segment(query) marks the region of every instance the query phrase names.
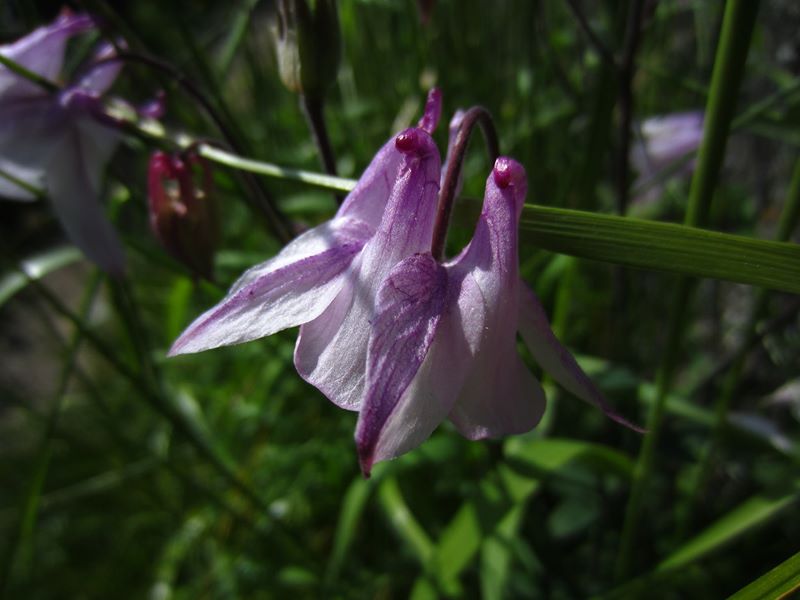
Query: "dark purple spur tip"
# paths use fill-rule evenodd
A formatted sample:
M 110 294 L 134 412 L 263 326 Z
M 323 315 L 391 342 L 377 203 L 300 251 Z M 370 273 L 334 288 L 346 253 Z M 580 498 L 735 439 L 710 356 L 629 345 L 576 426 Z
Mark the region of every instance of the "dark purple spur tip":
M 499 157 L 494 164 L 493 173 L 494 181 L 499 188 L 504 189 L 512 185 L 518 184 L 525 176 L 523 167 L 517 162 L 512 159 L 505 157 Z
M 421 155 L 427 153 L 431 144 L 429 138 L 421 129 L 415 128 L 409 128 L 402 132 L 396 137 L 395 142 L 396 148 L 407 155 L 412 153 Z

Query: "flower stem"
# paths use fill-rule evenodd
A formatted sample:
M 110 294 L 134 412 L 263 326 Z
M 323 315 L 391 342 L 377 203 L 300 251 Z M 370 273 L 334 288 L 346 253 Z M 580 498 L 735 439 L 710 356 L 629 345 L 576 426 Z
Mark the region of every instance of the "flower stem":
M 22 65 L 8 58 L 0 53 L 0 64 L 21 77 L 30 81 L 41 87 L 45 90 L 52 93 L 59 91 L 61 89 L 59 85 L 26 68 Z
M 225 120 L 192 80 L 168 63 L 155 57 L 143 54 L 128 52 L 120 52 L 115 56 L 106 60 L 112 61 L 119 60 L 130 62 L 137 62 L 162 72 L 169 76 L 199 104 L 223 136 L 230 149 L 239 155 L 244 153 L 237 136 L 227 125 Z M 243 178 L 244 183 L 256 203 L 258 211 L 266 216 L 268 222 L 275 235 L 284 243 L 288 242 L 292 237 L 290 226 L 267 192 L 257 182 L 254 178 L 248 176 Z
M 698 167 L 692 180 L 687 211 L 684 222 L 688 226 L 702 226 L 706 224 L 714 190 L 725 153 L 726 145 L 748 52 L 758 7 L 757 0 L 729 0 L 725 5 L 722 29 L 713 71 L 707 106 L 703 140 L 698 157 Z M 645 436 L 634 473 L 631 492 L 627 506 L 616 570 L 617 581 L 623 581 L 631 571 L 645 497 L 654 465 L 656 449 L 662 424 L 666 398 L 670 390 L 686 323 L 686 308 L 694 283 L 684 277 L 677 282 L 665 353 L 657 377 L 657 396 L 647 422 L 649 434 Z
M 333 176 L 337 176 L 336 164 L 334 154 L 331 146 L 324 115 L 324 104 L 321 97 L 313 96 L 306 94 L 301 94 L 300 99 L 301 105 L 319 153 L 320 161 L 324 171 L 329 175 Z M 341 204 L 343 197 L 338 194 L 334 194 L 337 204 Z
M 477 105 L 465 112 L 454 141 L 439 197 L 438 210 L 434 226 L 431 251 L 434 258 L 441 261 L 444 255 L 444 250 L 449 223 L 463 162 L 470 136 L 476 125 L 480 126 L 485 140 L 489 157 L 492 163 L 499 157 L 499 145 L 495 126 L 488 110 Z

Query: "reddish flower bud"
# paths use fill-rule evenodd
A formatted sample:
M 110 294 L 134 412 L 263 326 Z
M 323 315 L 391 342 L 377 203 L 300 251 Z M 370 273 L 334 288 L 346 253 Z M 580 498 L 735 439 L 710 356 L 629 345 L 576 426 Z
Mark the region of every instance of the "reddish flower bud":
M 154 153 L 150 160 L 148 172 L 149 217 L 152 230 L 167 251 L 184 264 L 197 275 L 208 279 L 212 278 L 214 253 L 219 241 L 219 227 L 213 195 L 212 176 L 208 163 L 195 153 L 183 155 L 170 155 L 160 151 Z

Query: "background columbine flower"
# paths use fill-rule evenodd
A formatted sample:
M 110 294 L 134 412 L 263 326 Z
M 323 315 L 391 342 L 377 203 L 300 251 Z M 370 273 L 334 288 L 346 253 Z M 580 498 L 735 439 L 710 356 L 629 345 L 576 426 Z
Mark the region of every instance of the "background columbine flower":
M 641 191 L 637 196 L 638 201 L 652 201 L 657 199 L 663 194 L 663 181 L 671 176 L 687 175 L 694 171 L 695 163 L 694 158 L 687 159 L 681 163 L 681 159 L 698 149 L 702 140 L 704 117 L 700 110 L 652 117 L 644 120 L 640 125 L 641 137 L 631 147 L 631 161 L 639 175 L 633 187 Z
M 103 170 L 119 140 L 118 133 L 100 124 L 93 116 L 99 105 L 101 95 L 111 86 L 121 66 L 113 61 L 88 65 L 82 76 L 57 93 L 51 93 L 0 64 L 0 170 L 23 182 L 45 190 L 62 225 L 72 241 L 93 261 L 106 271 L 118 274 L 124 269 L 124 256 L 121 244 L 99 203 Z M 73 36 L 94 29 L 90 16 L 64 13 L 51 24 L 37 29 L 17 42 L 0 47 L 0 54 L 54 83 L 61 73 L 67 40 Z M 31 192 L 4 177 L 0 177 L 0 196 L 17 200 L 33 199 Z M 114 55 L 111 45 L 102 45 L 94 55 L 94 61 L 103 61 Z

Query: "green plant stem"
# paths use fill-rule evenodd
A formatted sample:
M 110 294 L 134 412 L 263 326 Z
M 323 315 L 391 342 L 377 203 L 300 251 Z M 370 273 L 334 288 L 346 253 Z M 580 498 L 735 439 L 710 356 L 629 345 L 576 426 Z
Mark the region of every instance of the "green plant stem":
M 324 108 L 324 101 L 322 97 L 315 97 L 305 94 L 301 94 L 300 99 L 300 103 L 319 154 L 321 164 L 323 169 L 328 175 L 335 176 L 337 175 L 336 163 L 329 137 L 325 119 Z M 337 204 L 341 204 L 343 197 L 338 194 L 334 194 Z
M 724 157 L 728 137 L 758 8 L 758 0 L 728 0 L 725 6 L 721 35 L 717 50 L 706 111 L 703 140 L 699 153 L 697 169 L 692 179 L 688 205 L 684 223 L 691 227 L 704 226 L 707 222 L 713 194 Z M 686 309 L 693 286 L 691 281 L 681 278 L 676 287 L 673 308 L 664 356 L 657 377 L 657 397 L 647 421 L 648 433 L 645 437 L 638 459 L 626 512 L 615 572 L 617 582 L 623 581 L 631 571 L 646 494 L 654 466 L 656 450 L 663 421 L 665 400 L 670 390 L 686 324 Z
M 44 423 L 44 429 L 27 490 L 20 507 L 18 526 L 7 541 L 8 543 L 0 572 L 0 597 L 6 597 L 13 568 L 18 559 L 29 564 L 30 546 L 30 540 L 33 534 L 40 506 L 40 502 L 52 455 L 54 438 L 63 404 L 63 400 L 76 365 L 76 361 L 83 339 L 81 330 L 75 330 L 66 350 L 66 358 L 60 372 L 52 405 Z M 87 286 L 79 311 L 79 318 L 86 319 L 91 309 L 97 294 L 102 276 L 97 270 Z
M 147 384 L 140 375 L 119 359 L 115 351 L 92 331 L 86 327 L 80 318 L 71 311 L 48 289 L 36 280 L 28 279 L 29 284 L 47 303 L 56 312 L 65 318 L 79 330 L 84 338 L 114 369 L 134 386 L 155 411 L 166 419 L 176 431 L 195 448 L 229 485 L 240 492 L 248 501 L 265 515 L 269 515 L 269 505 L 239 477 L 229 463 L 209 441 L 191 424 L 182 415 L 164 395 Z M 275 532 L 298 559 L 308 563 L 308 554 L 294 539 L 291 534 L 280 521 L 270 517 L 270 522 Z
M 50 92 L 56 92 L 60 90 L 60 86 L 57 84 L 28 69 L 22 65 L 8 58 L 2 54 L 0 54 L 0 64 L 21 77 L 30 81 Z
M 737 357 L 729 369 L 715 403 L 715 422 L 710 439 L 702 453 L 688 497 L 683 506 L 678 509 L 678 539 L 683 539 L 692 523 L 694 509 L 707 484 L 713 465 L 713 459 L 723 442 L 728 425 L 728 416 L 730 405 L 743 373 L 747 355 L 746 351 L 737 353 Z M 800 216 L 800 158 L 795 165 L 788 197 L 782 211 L 776 235 L 777 241 L 788 241 Z M 769 297 L 767 290 L 762 288 L 757 291 L 755 300 L 749 314 L 745 328 L 745 338 L 741 345 L 744 349 L 751 347 L 758 334 L 757 325 L 765 313 Z

